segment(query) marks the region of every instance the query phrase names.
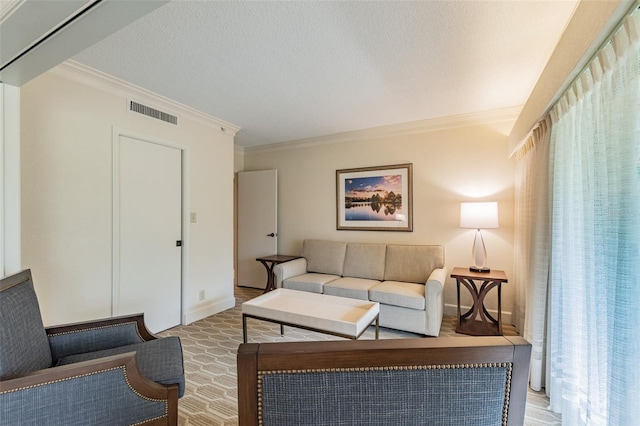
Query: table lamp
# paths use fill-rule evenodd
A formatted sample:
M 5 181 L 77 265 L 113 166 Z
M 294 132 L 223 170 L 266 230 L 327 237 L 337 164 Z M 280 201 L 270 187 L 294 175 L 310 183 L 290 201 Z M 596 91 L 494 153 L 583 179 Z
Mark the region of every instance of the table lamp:
M 460 214 L 460 228 L 471 228 L 477 230 L 472 250 L 472 256 L 475 264 L 468 269 L 474 272 L 490 272 L 490 268 L 486 267 L 487 255 L 485 246 L 481 232 L 481 229 L 485 229 L 498 228 L 498 207 L 497 202 L 467 202 L 461 203 Z

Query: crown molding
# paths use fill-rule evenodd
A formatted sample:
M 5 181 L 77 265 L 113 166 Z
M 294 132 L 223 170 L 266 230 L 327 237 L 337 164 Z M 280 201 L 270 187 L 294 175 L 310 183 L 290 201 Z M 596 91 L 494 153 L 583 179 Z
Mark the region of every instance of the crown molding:
M 244 148 L 244 153 L 248 154 L 272 152 L 298 148 L 305 148 L 317 145 L 321 145 L 368 140 L 433 132 L 443 130 L 511 121 L 515 122 L 522 109 L 521 105 L 517 106 L 467 114 L 454 115 L 446 117 L 433 118 L 405 123 L 395 124 L 341 133 L 267 145 Z
M 0 24 L 7 18 L 27 0 L 4 0 L 0 2 Z
M 450 129 L 512 121 L 515 122 L 523 107 L 517 106 L 488 111 L 422 120 L 352 131 L 317 137 L 260 146 L 244 148 L 244 154 L 251 154 L 273 152 L 291 149 L 311 147 L 311 146 L 377 139 L 438 131 Z
M 245 148 L 237 144 L 234 144 L 234 153 L 244 155 L 245 151 Z
M 110 92 L 138 102 L 145 103 L 176 115 L 187 118 L 205 126 L 216 129 L 235 137 L 240 127 L 197 110 L 188 106 L 135 85 L 72 60 L 68 60 L 51 69 L 53 73 L 89 86 Z

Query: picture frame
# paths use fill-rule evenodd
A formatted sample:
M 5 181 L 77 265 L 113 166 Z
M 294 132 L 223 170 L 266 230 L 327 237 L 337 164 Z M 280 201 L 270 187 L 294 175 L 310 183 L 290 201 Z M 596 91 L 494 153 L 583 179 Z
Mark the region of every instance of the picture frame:
M 412 163 L 392 165 L 336 170 L 336 222 L 337 230 L 394 231 L 413 232 L 412 193 Z

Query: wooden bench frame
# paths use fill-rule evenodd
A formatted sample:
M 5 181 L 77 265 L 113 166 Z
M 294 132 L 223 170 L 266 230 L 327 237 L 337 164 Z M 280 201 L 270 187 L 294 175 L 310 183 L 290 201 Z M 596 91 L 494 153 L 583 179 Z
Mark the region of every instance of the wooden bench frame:
M 260 425 L 258 375 L 274 371 L 402 366 L 453 365 L 499 363 L 512 363 L 508 410 L 504 420 L 507 425 L 523 425 L 526 404 L 531 347 L 527 341 L 519 337 L 449 337 L 451 338 L 342 341 L 241 344 L 237 353 L 239 424 L 246 426 Z

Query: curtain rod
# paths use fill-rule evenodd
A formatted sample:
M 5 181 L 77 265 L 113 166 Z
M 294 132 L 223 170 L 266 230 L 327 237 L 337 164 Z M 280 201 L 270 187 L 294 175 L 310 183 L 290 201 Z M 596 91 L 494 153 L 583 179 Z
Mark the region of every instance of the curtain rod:
M 640 9 L 640 0 L 636 0 L 632 6 L 625 12 L 623 16 L 614 28 L 588 59 L 580 70 L 569 83 L 564 86 L 559 92 L 559 95 L 555 96 L 552 100 L 549 107 L 545 110 L 540 119 L 536 121 L 535 128 L 540 121 L 548 114 L 558 102 L 567 92 L 582 76 L 596 58 L 613 40 L 618 31 L 623 27 L 626 20 L 634 13 Z

